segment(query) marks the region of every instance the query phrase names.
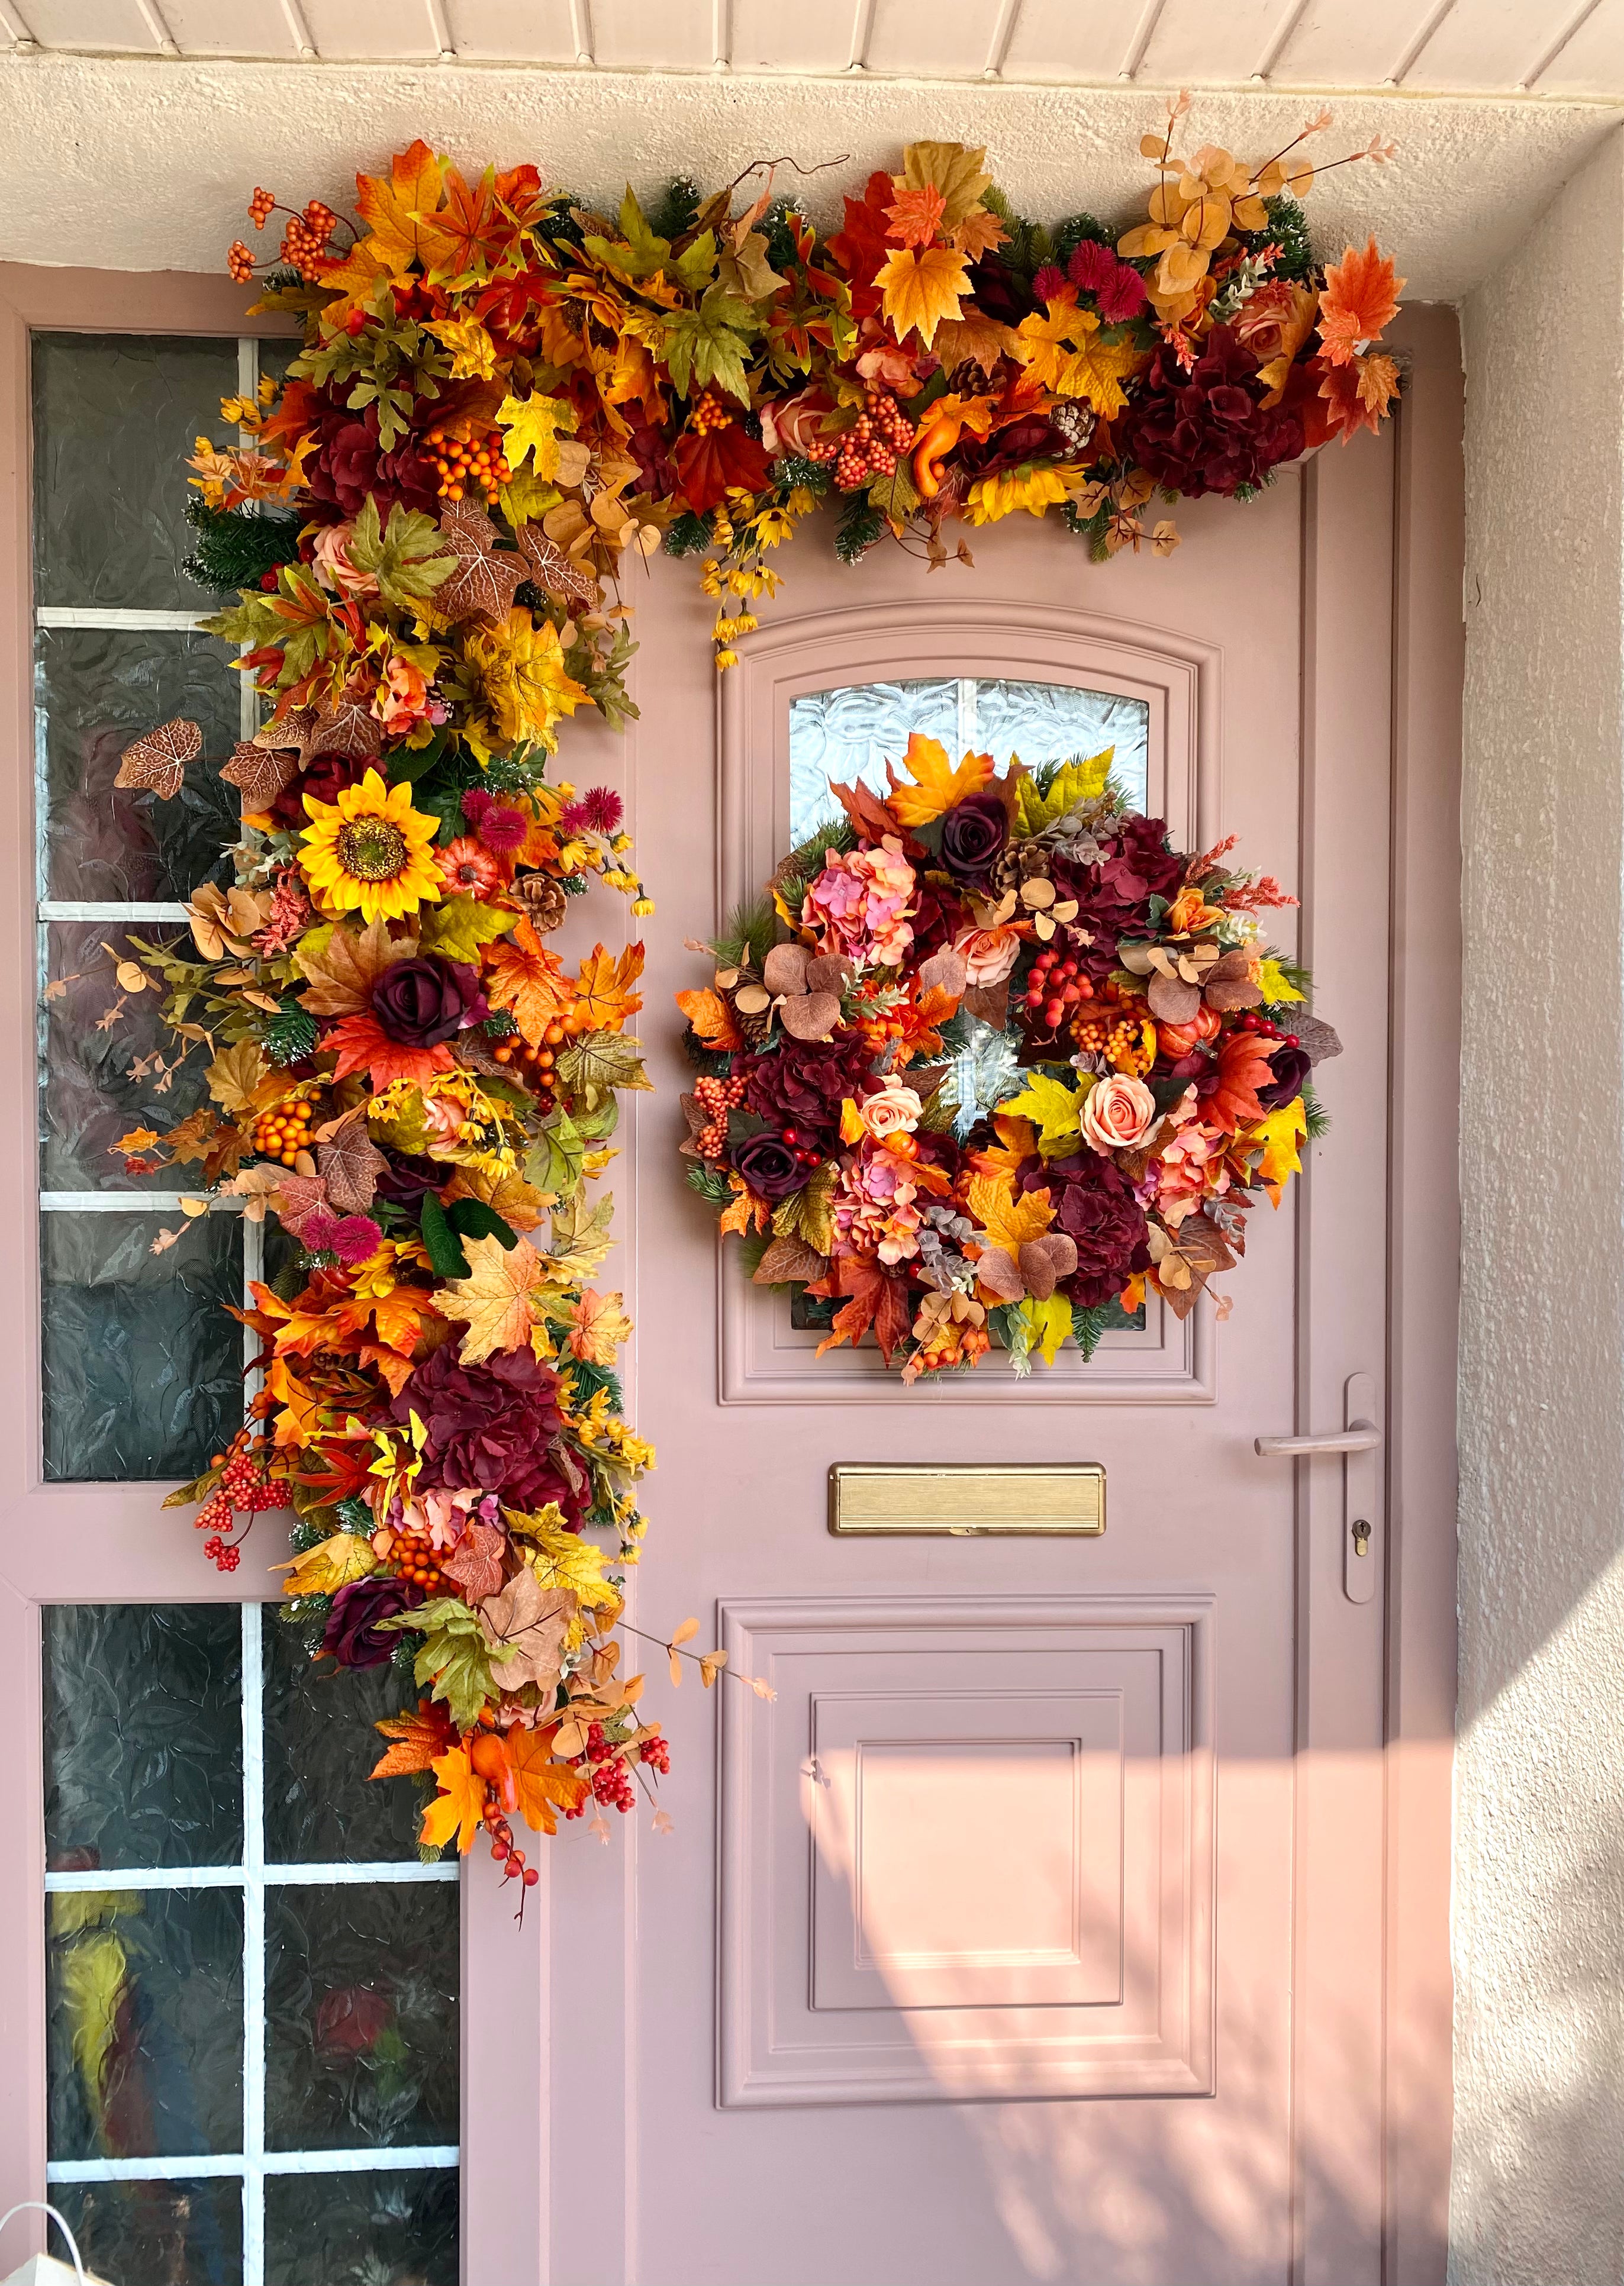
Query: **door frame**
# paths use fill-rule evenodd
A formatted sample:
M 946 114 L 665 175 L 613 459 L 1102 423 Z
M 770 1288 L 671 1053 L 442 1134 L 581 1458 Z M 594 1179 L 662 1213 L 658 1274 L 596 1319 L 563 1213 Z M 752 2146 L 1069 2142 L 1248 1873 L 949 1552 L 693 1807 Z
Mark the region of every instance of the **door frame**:
M 188 1513 L 162 1509 L 166 1483 L 45 1484 L 35 1444 L 14 1438 L 0 1452 L 0 1665 L 12 1693 L 15 1744 L 0 1775 L 0 1817 L 9 1842 L 0 1855 L 0 1930 L 10 1972 L 0 1983 L 0 2209 L 45 2197 L 46 1984 L 41 1610 L 47 1604 L 280 1602 L 286 1512 L 267 1514 L 237 1573 L 223 1577 L 202 1558 Z M 41 1389 L 35 1088 L 33 598 L 30 335 L 36 331 L 274 337 L 294 331 L 280 317 L 246 317 L 243 289 L 222 277 L 0 265 L 0 689 L 11 696 L 0 707 L 0 1068 L 22 1076 L 0 1110 L 0 1280 L 13 1302 L 0 1341 L 14 1421 L 38 1422 Z M 545 1880 L 529 1893 L 522 1931 L 490 1862 L 469 1856 L 460 1878 L 461 2258 L 463 2286 L 534 2286 L 547 2273 L 543 2155 L 549 2132 L 543 1993 L 549 1922 Z M 45 2218 L 18 2217 L 4 2257 L 45 2250 Z M 534 2046 L 514 2046 L 515 2021 L 537 2024 Z

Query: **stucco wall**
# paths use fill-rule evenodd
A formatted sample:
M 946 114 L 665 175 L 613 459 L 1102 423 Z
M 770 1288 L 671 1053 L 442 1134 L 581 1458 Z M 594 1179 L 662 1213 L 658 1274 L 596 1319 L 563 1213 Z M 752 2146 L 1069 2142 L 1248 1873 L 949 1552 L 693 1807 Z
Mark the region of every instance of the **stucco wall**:
M 1452 2275 L 1462 2286 L 1612 2286 L 1624 2266 L 1624 1695 L 1618 1680 L 1624 1615 L 1624 1060 L 1620 1016 L 1624 855 L 1624 616 L 1620 605 L 1624 374 L 1624 143 L 1615 137 L 1570 184 L 1512 259 L 1466 303 L 1468 658 L 1464 760 L 1463 1265 L 1461 1409 L 1461 1671 L 1455 1906 L 1457 2106 Z

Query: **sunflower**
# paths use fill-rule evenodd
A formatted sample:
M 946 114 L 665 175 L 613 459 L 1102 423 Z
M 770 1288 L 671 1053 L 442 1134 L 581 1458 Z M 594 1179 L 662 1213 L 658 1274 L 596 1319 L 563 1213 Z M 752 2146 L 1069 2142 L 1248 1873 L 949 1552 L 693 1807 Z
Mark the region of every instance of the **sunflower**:
M 376 770 L 369 769 L 359 784 L 340 790 L 331 805 L 306 794 L 304 805 L 313 823 L 304 831 L 300 862 L 313 896 L 333 913 L 359 909 L 365 923 L 406 915 L 423 903 L 439 903 L 445 887 L 431 852 L 439 821 L 413 810 L 410 784 L 387 786 Z

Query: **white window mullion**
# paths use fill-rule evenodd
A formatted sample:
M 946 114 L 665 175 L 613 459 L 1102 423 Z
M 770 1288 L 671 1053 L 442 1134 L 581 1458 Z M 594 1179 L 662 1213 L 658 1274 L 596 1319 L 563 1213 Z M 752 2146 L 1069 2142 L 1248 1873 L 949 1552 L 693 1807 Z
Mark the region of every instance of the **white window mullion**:
M 976 735 L 976 684 L 974 679 L 959 677 L 957 681 L 958 734 L 960 754 L 974 750 Z
M 251 1600 L 242 1604 L 241 1659 L 243 1878 L 243 2246 L 242 2286 L 264 2286 L 265 1930 L 263 1638 L 261 1604 Z

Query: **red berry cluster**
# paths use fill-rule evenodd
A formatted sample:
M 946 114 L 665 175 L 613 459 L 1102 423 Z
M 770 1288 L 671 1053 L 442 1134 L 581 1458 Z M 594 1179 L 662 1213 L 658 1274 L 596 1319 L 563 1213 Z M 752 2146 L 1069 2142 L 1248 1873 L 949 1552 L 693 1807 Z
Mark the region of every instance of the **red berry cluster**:
M 283 1491 L 270 1478 L 266 1465 L 269 1448 L 263 1438 L 256 1442 L 247 1424 L 236 1435 L 227 1453 L 214 1454 L 211 1465 L 222 1470 L 217 1488 L 200 1508 L 193 1522 L 198 1528 L 210 1531 L 213 1535 L 203 1549 L 221 1571 L 234 1571 L 240 1561 L 239 1549 L 227 1545 L 221 1535 L 234 1531 L 237 1510 L 253 1514 L 283 1505 Z
M 695 1146 L 701 1157 L 718 1160 L 724 1155 L 727 1146 L 728 1113 L 742 1104 L 747 1083 L 742 1078 L 721 1079 L 714 1076 L 701 1076 L 696 1083 L 694 1092 L 698 1108 L 707 1115 L 707 1123 L 694 1136 Z
M 1079 964 L 1075 958 L 1063 956 L 1058 948 L 1050 945 L 1037 954 L 1029 976 L 1025 996 L 1028 1010 L 1041 1013 L 1042 1021 L 1052 1030 L 1058 1029 L 1076 1003 L 1094 997 L 1094 988 L 1089 978 L 1079 974 Z
M 884 390 L 867 391 L 864 412 L 838 437 L 813 444 L 808 456 L 817 461 L 833 461 L 836 486 L 844 493 L 865 489 L 875 477 L 895 475 L 899 456 L 912 449 L 917 433 L 894 396 Z
M 792 1152 L 800 1163 L 815 1169 L 822 1163 L 824 1154 L 816 1142 L 794 1124 L 786 1124 L 780 1129 L 780 1139 Z
M 212 1559 L 221 1573 L 231 1573 L 237 1569 L 240 1561 L 240 1550 L 238 1546 L 228 1545 L 217 1534 L 204 1543 L 204 1554 Z
M 1253 1011 L 1246 1011 L 1238 1015 L 1235 1021 L 1235 1029 L 1281 1042 L 1289 1048 L 1297 1049 L 1300 1044 L 1299 1036 L 1284 1032 L 1273 1022 Z
M 659 1775 L 668 1775 L 670 1767 L 670 1749 L 668 1741 L 662 1733 L 643 1740 L 639 1750 L 640 1759 L 644 1765 L 650 1767 Z
M 625 1762 L 605 1737 L 602 1724 L 595 1722 L 589 1726 L 585 1756 L 594 1800 L 604 1807 L 613 1807 L 624 1815 L 635 1808 L 635 1786 Z
M 509 1823 L 494 1800 L 487 1799 L 481 1814 L 490 1840 L 492 1856 L 504 1867 L 503 1880 L 518 1878 L 525 1888 L 534 1888 L 540 1880 L 539 1868 L 527 1864 L 524 1852 L 515 1844 Z

